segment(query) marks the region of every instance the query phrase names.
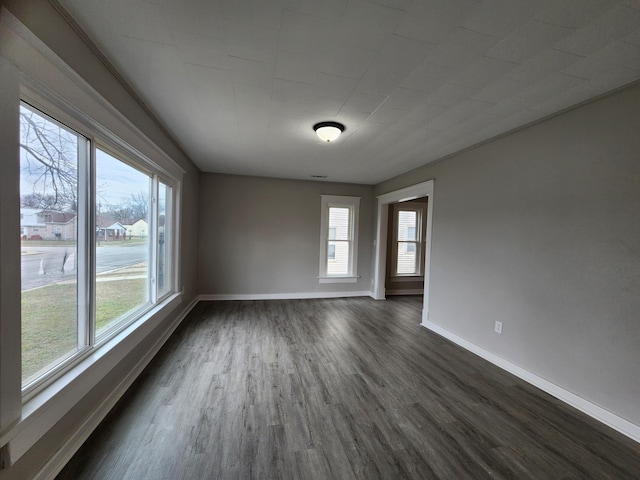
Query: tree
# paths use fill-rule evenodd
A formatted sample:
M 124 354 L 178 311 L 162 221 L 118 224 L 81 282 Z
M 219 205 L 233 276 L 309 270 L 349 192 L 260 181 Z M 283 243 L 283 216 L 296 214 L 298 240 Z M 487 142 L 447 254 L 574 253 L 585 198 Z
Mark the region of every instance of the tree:
M 51 210 L 55 209 L 56 203 L 56 198 L 54 194 L 30 193 L 32 194 L 21 195 L 21 206 L 27 208 L 37 209 L 44 210 Z
M 127 204 L 132 218 L 134 222 L 141 219 L 148 219 L 149 203 L 149 198 L 148 193 L 144 192 L 139 192 L 135 194 L 131 194 L 128 200 Z
M 20 148 L 22 149 L 21 164 L 22 175 L 32 187 L 33 193 L 21 192 L 23 205 L 29 204 L 32 208 L 38 208 L 62 211 L 66 210 L 75 211 L 77 204 L 77 188 L 78 136 L 72 132 L 25 107 L 20 108 Z
M 149 195 L 145 192 L 139 192 L 135 194 L 130 194 L 129 198 L 123 198 L 121 204 L 116 204 L 106 205 L 104 209 L 104 213 L 114 220 L 126 225 L 132 224 L 141 219 L 148 220 L 149 202 Z

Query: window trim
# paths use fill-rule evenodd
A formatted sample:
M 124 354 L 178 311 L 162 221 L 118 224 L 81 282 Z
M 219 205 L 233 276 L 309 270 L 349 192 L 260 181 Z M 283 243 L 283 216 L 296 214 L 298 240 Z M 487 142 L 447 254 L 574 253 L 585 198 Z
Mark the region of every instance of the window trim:
M 359 277 L 357 273 L 358 255 L 359 208 L 361 197 L 333 195 L 321 195 L 321 218 L 320 241 L 319 268 L 318 283 L 356 283 Z M 332 275 L 327 272 L 329 231 L 329 209 L 332 207 L 343 208 L 349 208 L 349 228 L 350 232 L 349 259 L 349 266 L 347 275 Z

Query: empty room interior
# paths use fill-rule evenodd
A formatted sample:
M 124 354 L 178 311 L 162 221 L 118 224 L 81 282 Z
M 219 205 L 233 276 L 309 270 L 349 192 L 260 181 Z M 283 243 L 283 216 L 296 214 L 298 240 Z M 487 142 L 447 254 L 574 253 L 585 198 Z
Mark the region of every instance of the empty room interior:
M 399 479 L 639 479 L 640 467 L 640 2 L 633 0 L 135 0 L 1 0 L 0 17 L 0 479 Z

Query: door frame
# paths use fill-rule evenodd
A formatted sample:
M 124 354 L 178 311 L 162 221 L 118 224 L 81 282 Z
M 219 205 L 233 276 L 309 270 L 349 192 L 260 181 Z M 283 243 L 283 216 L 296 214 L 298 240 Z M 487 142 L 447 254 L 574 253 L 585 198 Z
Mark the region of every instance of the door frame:
M 388 229 L 389 204 L 412 200 L 423 197 L 428 197 L 426 225 L 424 280 L 422 323 L 426 323 L 428 319 L 429 305 L 429 288 L 432 234 L 434 183 L 434 179 L 378 196 L 377 220 L 374 258 L 375 260 L 373 286 L 373 299 L 382 300 L 386 299 L 385 286 Z

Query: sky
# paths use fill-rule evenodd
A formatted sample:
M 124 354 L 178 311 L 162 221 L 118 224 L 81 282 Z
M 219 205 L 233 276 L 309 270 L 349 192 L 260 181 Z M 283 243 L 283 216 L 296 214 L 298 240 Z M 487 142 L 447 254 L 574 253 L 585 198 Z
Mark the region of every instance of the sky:
M 104 151 L 97 149 L 96 160 L 96 184 L 98 193 L 96 201 L 106 205 L 115 205 L 123 203 L 123 199 L 129 199 L 132 194 L 145 193 L 149 196 L 150 182 L 150 177 L 127 165 L 116 159 Z
M 150 181 L 149 176 L 118 160 L 106 152 L 96 149 L 96 172 L 97 202 L 107 205 L 117 205 L 123 203 L 123 199 L 129 199 L 131 195 L 143 192 L 148 196 Z M 21 147 L 20 152 L 21 169 L 20 180 L 20 195 L 26 195 L 34 193 L 49 194 L 55 193 L 50 174 L 44 175 L 42 166 L 32 155 L 28 155 L 25 149 Z M 40 117 L 37 121 L 47 129 L 41 133 L 51 138 L 51 142 L 65 152 L 67 160 L 71 165 L 70 169 L 77 169 L 77 150 L 78 140 L 76 134 L 48 121 Z M 34 135 L 28 135 L 23 131 L 20 142 L 41 152 L 43 148 Z M 55 154 L 55 150 L 51 149 L 51 155 Z
M 150 176 L 120 161 L 101 149 L 96 148 L 96 203 L 103 208 L 122 204 L 129 200 L 132 195 L 138 195 L 142 193 L 149 197 L 151 180 Z M 32 124 L 23 119 L 21 123 L 21 142 L 46 157 L 55 156 L 59 151 L 63 152 L 72 169 L 77 168 L 77 155 L 78 145 L 84 137 L 56 122 L 51 120 L 42 113 L 22 105 L 21 113 L 29 117 L 38 128 L 33 128 Z M 31 157 L 32 174 L 28 169 L 28 155 L 25 149 L 21 147 L 20 152 L 21 165 L 20 186 L 20 194 L 25 195 L 33 193 L 54 194 L 54 189 L 51 180 L 51 175 L 42 175 L 42 165 Z

